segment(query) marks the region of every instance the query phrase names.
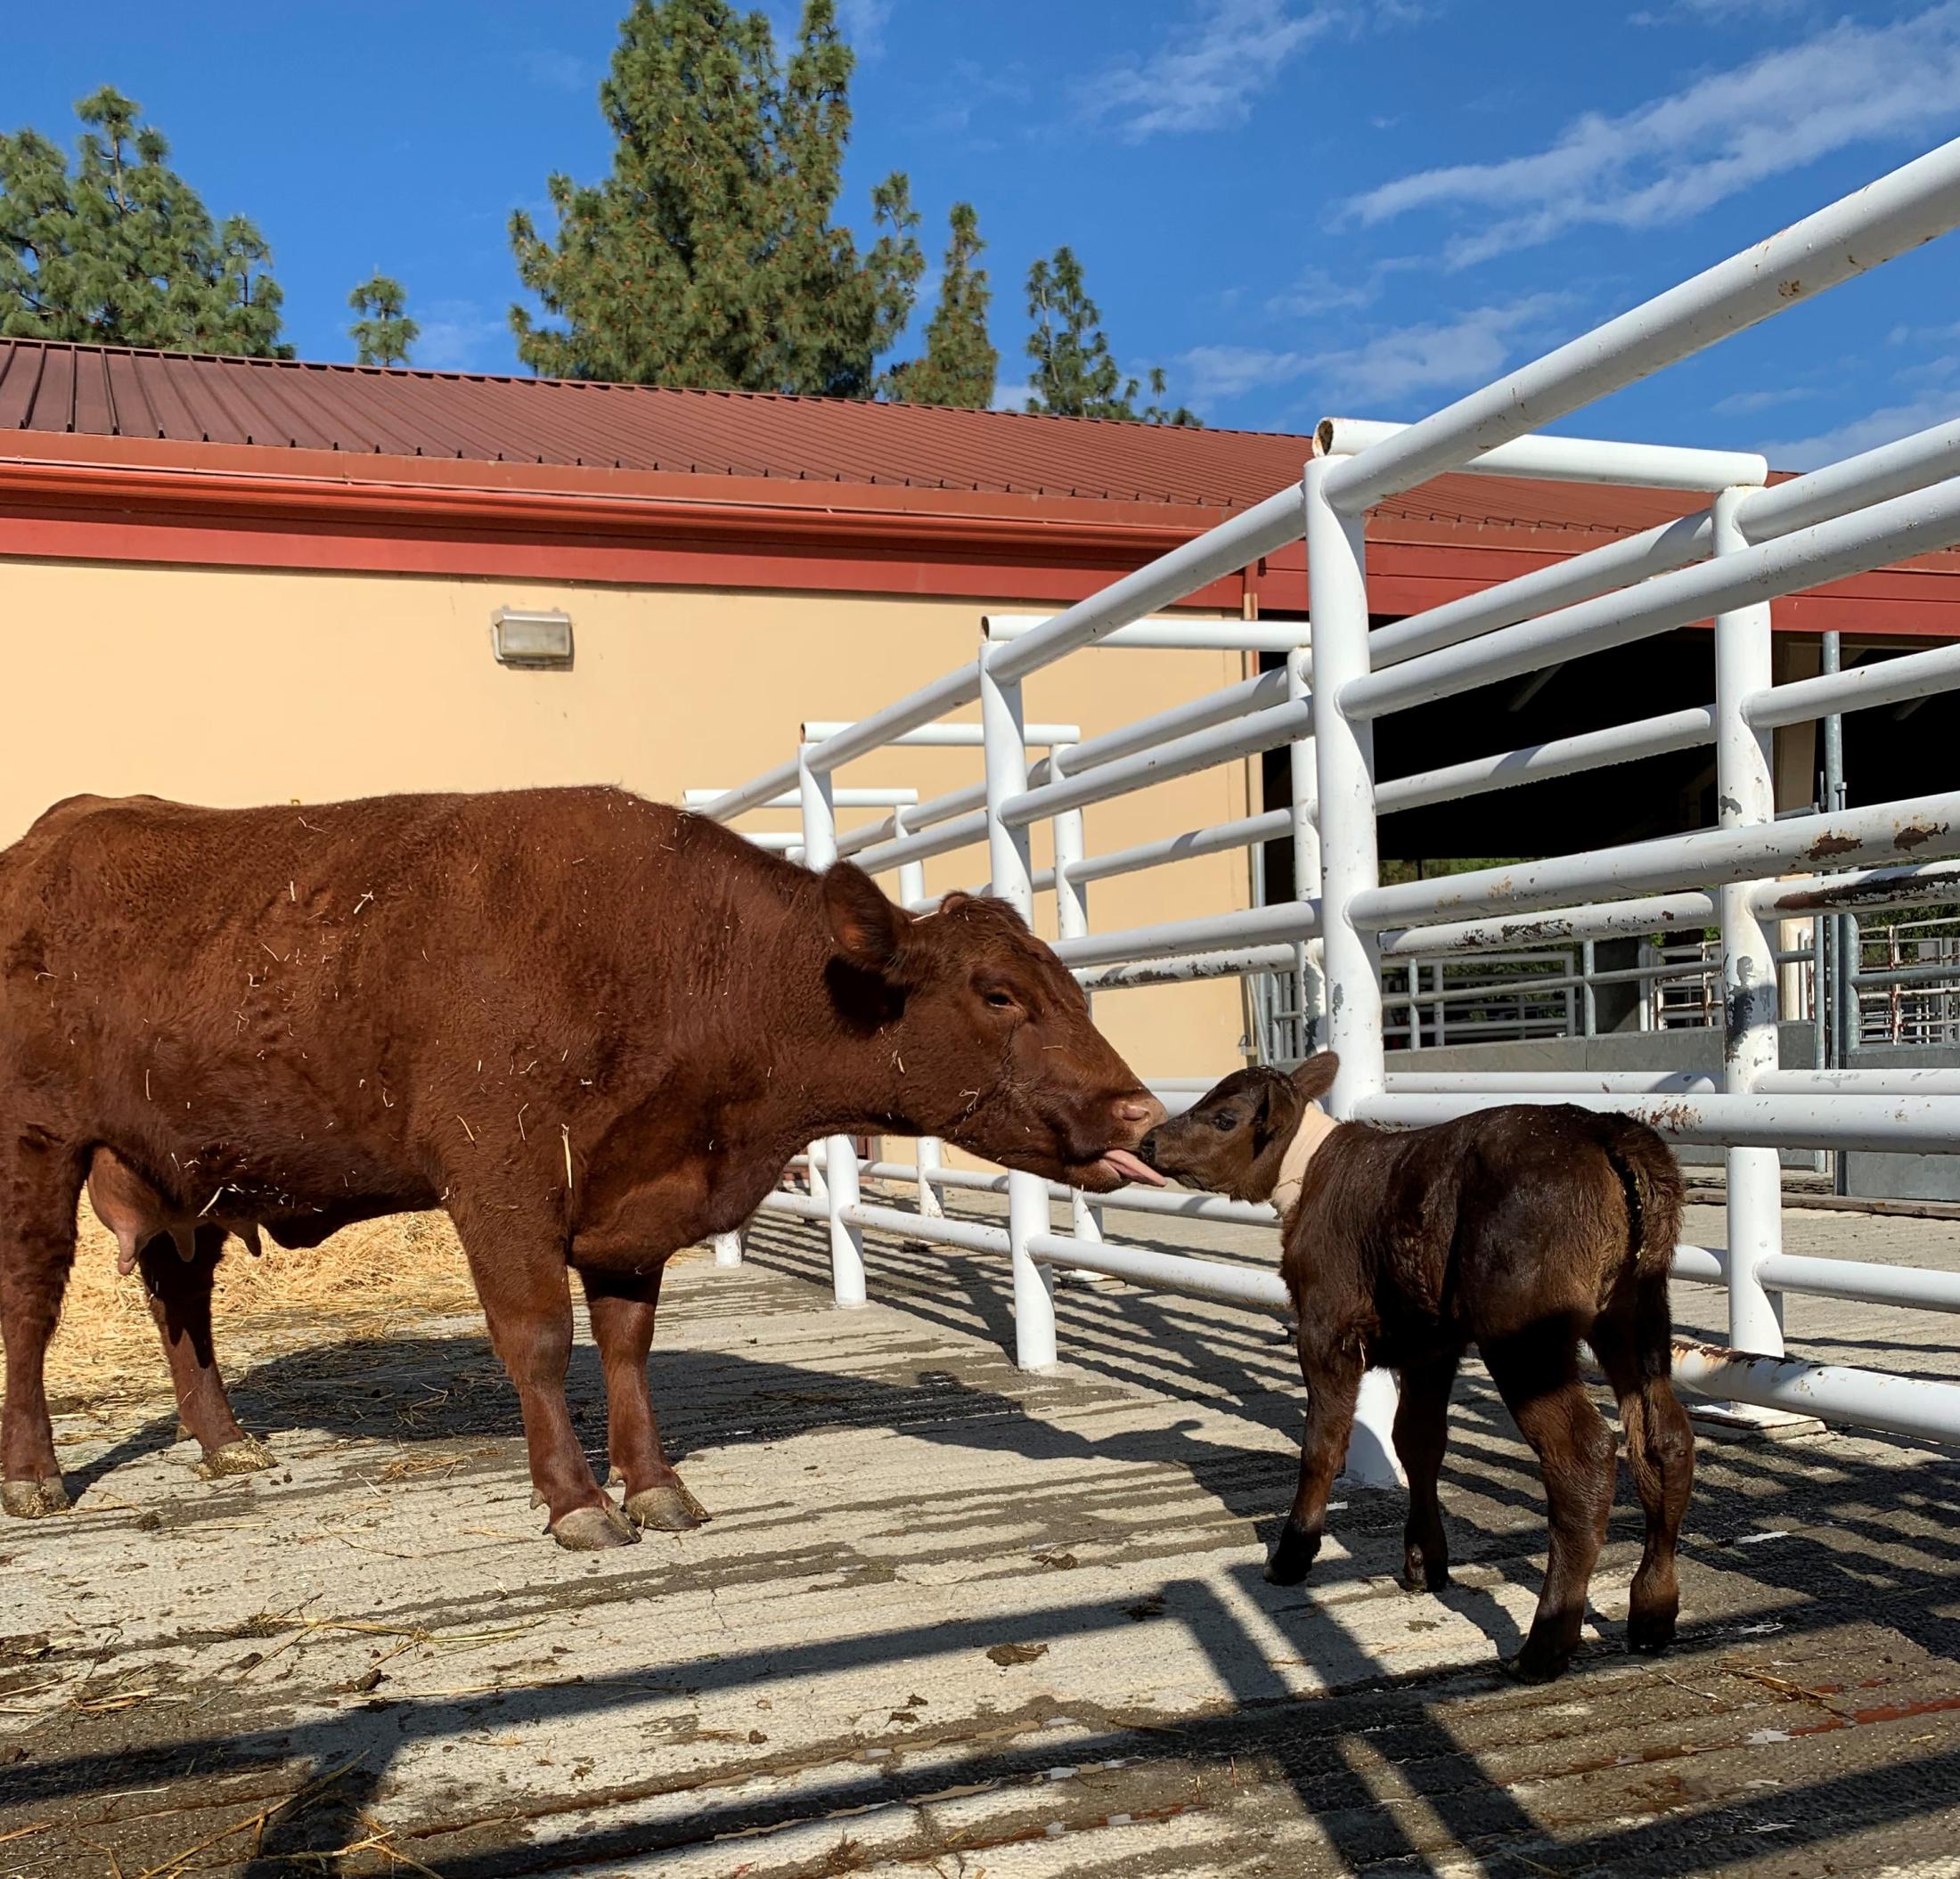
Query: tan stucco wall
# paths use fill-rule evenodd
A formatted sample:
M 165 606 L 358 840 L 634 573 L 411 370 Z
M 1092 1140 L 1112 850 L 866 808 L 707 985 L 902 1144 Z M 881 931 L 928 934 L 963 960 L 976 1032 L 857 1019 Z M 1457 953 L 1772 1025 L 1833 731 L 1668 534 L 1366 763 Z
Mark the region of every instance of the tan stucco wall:
M 731 786 L 790 755 L 803 717 L 857 717 L 975 656 L 982 602 L 585 587 L 508 582 L 0 561 L 0 846 L 13 840 L 47 804 L 76 792 L 151 794 L 217 805 L 398 792 L 608 780 L 666 801 L 690 787 Z M 1028 717 L 1077 722 L 1090 736 L 1244 675 L 1238 654 L 1115 649 L 1078 656 L 1028 682 Z M 1237 981 L 1105 994 L 1098 1019 L 1135 1068 L 1147 1075 L 1201 1075 L 1237 1066 L 1243 1022 Z M 1094 886 L 1090 908 L 1098 930 L 1248 904 L 1247 858 L 1230 854 Z M 1247 813 L 1247 768 L 1235 764 L 1085 812 L 1091 854 Z M 564 609 L 574 619 L 576 665 L 570 673 L 511 671 L 493 661 L 488 621 L 497 606 Z M 884 751 L 840 774 L 841 783 L 915 784 L 926 797 L 978 777 L 977 751 Z M 935 891 L 984 880 L 984 848 L 928 864 Z M 794 818 L 779 812 L 741 826 L 789 828 Z M 1052 897 L 1043 895 L 1037 923 L 1052 933 Z M 879 813 L 841 811 L 845 827 Z

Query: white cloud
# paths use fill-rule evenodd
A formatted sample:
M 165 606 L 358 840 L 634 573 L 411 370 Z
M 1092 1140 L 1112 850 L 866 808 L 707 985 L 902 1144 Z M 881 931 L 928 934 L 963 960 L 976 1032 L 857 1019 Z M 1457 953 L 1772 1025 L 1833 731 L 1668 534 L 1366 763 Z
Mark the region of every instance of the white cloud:
M 552 48 L 533 48 L 519 53 L 519 64 L 534 82 L 552 89 L 573 92 L 584 89 L 592 81 L 584 61 L 574 53 Z
M 420 325 L 420 335 L 412 348 L 412 363 L 418 368 L 439 371 L 470 372 L 509 369 L 510 339 L 506 317 L 487 313 L 475 301 L 447 299 L 429 302 L 425 309 L 411 302 L 408 311 Z
M 1027 402 L 1034 394 L 1033 380 L 1025 380 L 1020 381 L 1000 380 L 997 382 L 989 407 L 993 412 L 1025 413 Z
M 1874 28 L 1849 19 L 1741 67 L 1705 76 L 1680 92 L 1616 118 L 1591 112 L 1574 120 L 1551 145 L 1533 154 L 1493 163 L 1456 165 L 1401 176 L 1352 200 L 1349 212 L 1371 225 L 1421 208 L 1452 208 L 1490 211 L 1490 220 L 1450 242 L 1444 258 L 1457 267 L 1547 241 L 1578 224 L 1648 229 L 1682 221 L 1742 191 L 1858 143 L 1905 141 L 1949 132 L 1960 110 L 1960 0 L 1945 0 L 1909 19 Z
M 1322 317 L 1331 312 L 1363 309 L 1377 302 L 1390 276 L 1433 265 L 1417 257 L 1398 257 L 1360 265 L 1340 275 L 1314 265 L 1303 269 L 1286 290 L 1265 301 L 1265 312 L 1275 317 L 1303 318 Z
M 1112 124 L 1127 142 L 1140 142 L 1155 135 L 1216 129 L 1245 121 L 1255 96 L 1275 84 L 1285 63 L 1310 42 L 1350 21 L 1345 8 L 1317 4 L 1299 11 L 1286 0 L 1202 0 L 1196 24 L 1147 56 L 1125 55 L 1077 88 L 1083 115 Z
M 1552 316 L 1569 303 L 1567 295 L 1543 291 L 1509 302 L 1474 308 L 1440 321 L 1415 324 L 1381 333 L 1348 350 L 1321 355 L 1314 361 L 1315 376 L 1355 414 L 1369 414 L 1360 408 L 1380 401 L 1393 404 L 1416 393 L 1468 388 L 1493 378 L 1524 344 L 1542 333 Z
M 1776 470 L 1809 470 L 1854 453 L 1870 450 L 1939 424 L 1952 422 L 1960 408 L 1960 402 L 1950 387 L 1931 390 L 1912 400 L 1859 416 L 1833 429 L 1806 437 L 1758 445 Z M 1960 359 L 1945 362 L 1951 366 L 1960 366 Z
M 884 32 L 893 12 L 895 0 L 840 0 L 838 13 L 845 38 L 860 56 L 870 61 L 880 57 L 885 50 Z
M 1792 403 L 1813 400 L 1817 393 L 1809 388 L 1793 387 L 1735 393 L 1719 399 L 1710 409 L 1717 415 L 1744 415 Z
M 1182 396 L 1199 404 L 1237 396 L 1256 388 L 1282 385 L 1298 379 L 1313 364 L 1312 354 L 1227 346 L 1209 346 L 1194 348 L 1181 355 L 1178 362 Z
M 1451 392 L 1473 387 L 1495 376 L 1517 351 L 1540 339 L 1551 318 L 1569 303 L 1564 294 L 1547 292 L 1466 311 L 1444 319 L 1387 330 L 1350 347 L 1319 353 L 1225 346 L 1196 347 L 1180 355 L 1180 383 L 1194 404 L 1238 397 L 1255 390 L 1273 390 L 1310 377 L 1322 396 L 1353 415 L 1376 415 L 1380 405 L 1394 406 L 1417 394 Z

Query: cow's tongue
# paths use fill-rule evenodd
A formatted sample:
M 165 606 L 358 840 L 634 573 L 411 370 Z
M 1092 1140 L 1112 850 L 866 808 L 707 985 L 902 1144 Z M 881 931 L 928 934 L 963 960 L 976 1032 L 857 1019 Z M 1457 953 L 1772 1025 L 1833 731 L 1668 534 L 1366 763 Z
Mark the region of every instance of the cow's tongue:
M 1130 1181 L 1155 1186 L 1165 1185 L 1164 1178 L 1130 1151 L 1120 1148 L 1112 1148 L 1105 1152 L 1102 1159 Z

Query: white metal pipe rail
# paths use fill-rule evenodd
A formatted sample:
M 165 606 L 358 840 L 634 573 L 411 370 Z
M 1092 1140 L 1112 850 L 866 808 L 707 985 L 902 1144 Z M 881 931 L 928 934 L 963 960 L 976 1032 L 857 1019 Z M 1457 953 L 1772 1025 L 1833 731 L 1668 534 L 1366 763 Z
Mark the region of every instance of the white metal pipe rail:
M 1374 889 L 1356 897 L 1347 914 L 1360 927 L 1377 929 L 1443 914 L 1460 917 L 1537 911 L 1591 894 L 1613 898 L 1685 887 L 1690 881 L 1747 882 L 1826 855 L 1852 865 L 1888 860 L 1901 851 L 1924 847 L 1931 858 L 1960 852 L 1960 790 L 1917 799 L 1903 823 L 1891 803 L 1830 814 L 1810 814 L 1754 826 L 1698 832 L 1505 868 L 1494 868 Z
M 1960 539 L 1960 482 L 1948 480 L 1729 554 L 1655 576 L 1629 593 L 1607 593 L 1417 657 L 1355 681 L 1342 700 L 1343 710 L 1358 718 L 1374 717 L 1532 672 L 1553 658 L 1567 660 L 1662 633 L 1727 611 L 1951 545 Z
M 1727 1287 L 1734 1352 L 1681 1350 L 1683 1381 L 1752 1404 L 1789 1405 L 1960 1442 L 1960 1388 L 1783 1360 L 1781 1291 L 1960 1310 L 1960 1278 L 1782 1254 L 1774 1151 L 1796 1147 L 1960 1153 L 1960 1074 L 1783 1070 L 1776 1061 L 1777 919 L 1960 896 L 1959 793 L 1776 817 L 1768 737 L 1775 727 L 1960 689 L 1960 649 L 1942 648 L 1779 687 L 1768 671 L 1768 600 L 1960 541 L 1960 423 L 1944 425 L 1772 486 L 1760 456 L 1539 435 L 1543 424 L 1960 224 L 1960 141 L 1940 149 L 1410 427 L 1328 419 L 1299 481 L 1055 616 L 987 616 L 977 660 L 855 722 L 810 720 L 799 758 L 703 805 L 722 821 L 789 794 L 803 807 L 811 863 L 841 854 L 901 874 L 901 897 L 919 903 L 926 858 L 984 841 L 992 890 L 1026 912 L 1037 888 L 1057 892 L 1062 960 L 1099 993 L 1281 968 L 1327 993 L 1300 1021 L 1327 1019 L 1343 1063 L 1329 1104 L 1336 1114 L 1406 1124 L 1438 1121 L 1491 1100 L 1567 1103 L 1641 1115 L 1675 1140 L 1720 1145 L 1729 1155 L 1729 1246 L 1677 1252 L 1679 1276 Z M 1389 992 L 1384 964 L 1712 927 L 1721 931 L 1725 1054 L 1719 1080 L 1688 1072 L 1433 1073 L 1384 1056 L 1385 1008 L 1449 1001 L 1457 990 Z M 765 1205 L 829 1221 L 840 1287 L 867 1225 L 1009 1254 L 1020 1360 L 1039 1366 L 1058 1355 L 1049 1266 L 1075 1266 L 1267 1309 L 1285 1309 L 1275 1274 L 1102 1242 L 1090 1209 L 1072 1200 L 1076 1231 L 1053 1231 L 1049 1209 L 1067 1193 L 1035 1178 L 856 1162 L 847 1140 L 832 1140 L 811 1170 L 821 1196 L 775 1195 Z M 1446 470 L 1630 483 L 1708 494 L 1706 509 L 1372 632 L 1362 535 L 1368 507 Z M 1378 817 L 1712 743 L 1722 827 L 1391 886 L 1379 880 Z M 1711 617 L 1717 629 L 1715 703 L 1377 781 L 1372 740 L 1377 718 Z M 1286 653 L 1288 666 L 1084 739 L 1055 739 L 1055 759 L 1030 764 L 1028 747 L 1066 728 L 1027 722 L 1023 682 L 1079 650 L 1124 645 Z M 1294 901 L 1098 932 L 1088 919 L 1088 884 L 1291 837 Z M 1292 804 L 1094 854 L 1084 841 L 1083 812 L 1179 775 L 1288 747 Z M 983 780 L 838 836 L 839 769 L 892 743 L 970 748 L 978 737 Z M 1210 584 L 1305 539 L 1312 626 L 1268 622 L 1167 614 Z M 1006 1192 L 1006 1225 L 921 1217 L 941 1189 Z M 1101 1205 L 1164 1216 L 1245 1219 L 1213 1197 L 1118 1193 Z M 914 1186 L 919 1211 L 862 1202 L 859 1177 Z M 1384 1444 L 1393 1393 L 1370 1381 L 1360 1419 Z M 1033 873 L 1029 833 L 1051 821 L 1056 865 Z M 1699 968 L 1663 965 L 1579 977 L 1632 982 Z M 943 722 L 978 699 L 980 725 Z
M 1826 716 L 1920 698 L 1960 685 L 1960 644 L 1944 646 L 1889 660 L 1862 664 L 1842 672 L 1776 686 L 1748 698 L 1742 706 L 1743 718 L 1756 730 L 1794 724 Z
M 1078 883 L 1090 883 L 1185 860 L 1235 850 L 1286 836 L 1293 824 L 1288 810 L 1274 810 L 1146 843 L 1069 862 L 1067 869 L 1069 878 Z M 1054 885 L 1055 870 L 1038 870 L 1033 878 L 1037 892 Z
M 1288 744 L 1311 729 L 1311 700 L 1291 701 L 1100 764 L 1017 794 L 1001 805 L 997 813 L 1011 827 L 1024 827 L 1033 821 L 1205 770 Z
M 1682 710 L 1601 731 L 1559 739 L 1379 783 L 1376 791 L 1376 813 L 1385 814 L 1711 744 L 1717 730 L 1713 706 Z
M 1371 659 L 1376 669 L 1643 580 L 1705 559 L 1714 548 L 1712 510 L 1703 509 L 1384 626 L 1371 635 Z M 1744 533 L 1750 542 L 1764 542 L 1960 474 L 1960 422 L 1948 422 L 1773 486 L 1751 490 L 1737 511 Z
M 1765 484 L 1770 472 L 1767 458 L 1753 453 L 1706 450 L 1551 436 L 1521 436 L 1452 466 L 1458 473 L 1491 474 L 1521 478 L 1595 483 L 1603 482 L 1699 492 Z M 1407 433 L 1410 426 L 1348 418 L 1322 419 L 1312 438 L 1316 455 L 1354 456 Z
M 980 748 L 983 742 L 983 728 L 979 723 L 939 722 L 919 725 L 890 740 L 892 747 L 963 748 Z M 1064 723 L 1031 722 L 1024 726 L 1025 739 L 1030 748 L 1046 748 L 1059 744 L 1074 744 L 1081 741 L 1080 726 Z M 821 721 L 805 720 L 801 729 L 805 741 L 819 741 L 838 735 L 850 727 L 850 721 L 837 720 Z

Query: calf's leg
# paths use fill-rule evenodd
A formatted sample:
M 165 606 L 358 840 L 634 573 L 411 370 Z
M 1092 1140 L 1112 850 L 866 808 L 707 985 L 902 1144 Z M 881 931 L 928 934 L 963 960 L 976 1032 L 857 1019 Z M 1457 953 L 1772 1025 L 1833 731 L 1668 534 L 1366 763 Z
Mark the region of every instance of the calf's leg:
M 549 1222 L 517 1213 L 496 1214 L 466 1208 L 453 1212 L 488 1323 L 492 1343 L 519 1393 L 534 1489 L 534 1503 L 548 1507 L 551 1531 L 560 1545 L 573 1550 L 599 1550 L 635 1542 L 639 1533 L 595 1482 L 572 1424 L 565 1387 L 572 1344 L 572 1319 L 568 1266 Z
M 1692 1427 L 1671 1387 L 1670 1323 L 1663 1277 L 1637 1280 L 1630 1301 L 1615 1300 L 1595 1323 L 1589 1340 L 1617 1396 L 1630 1468 L 1646 1516 L 1646 1546 L 1630 1589 L 1627 1645 L 1634 1651 L 1651 1654 L 1665 1649 L 1674 1637 L 1679 1602 L 1676 1566 L 1678 1539 L 1689 1500 L 1695 1466 Z
M 6 1357 L 5 1402 L 0 1412 L 0 1506 L 7 1515 L 31 1518 L 54 1514 L 69 1506 L 55 1452 L 45 1389 L 45 1352 L 53 1334 L 75 1252 L 77 1208 L 85 1169 L 78 1153 L 33 1131 L 18 1128 L 0 1140 L 0 1334 Z
M 138 1256 L 151 1311 L 171 1372 L 180 1426 L 205 1451 L 200 1471 L 209 1477 L 247 1473 L 274 1466 L 274 1457 L 263 1442 L 246 1434 L 236 1421 L 216 1363 L 211 1314 L 212 1292 L 225 1235 L 223 1230 L 208 1225 L 196 1229 L 194 1259 L 182 1260 L 168 1236 L 159 1236 Z
M 653 1334 L 663 1268 L 657 1265 L 649 1273 L 616 1274 L 582 1267 L 580 1273 L 604 1376 L 608 1401 L 608 1450 L 613 1471 L 625 1485 L 625 1513 L 637 1526 L 668 1531 L 689 1531 L 710 1517 L 681 1481 L 664 1453 L 649 1388 L 647 1365 Z
M 1409 1504 L 1405 1530 L 1404 1587 L 1410 1591 L 1441 1592 L 1450 1585 L 1448 1545 L 1438 1499 L 1438 1479 L 1447 1441 L 1448 1406 L 1460 1353 L 1450 1352 L 1447 1356 L 1405 1367 L 1401 1373 L 1401 1393 L 1392 1430 L 1396 1449 L 1409 1483 Z
M 1579 1381 L 1576 1328 L 1564 1318 L 1542 1321 L 1522 1334 L 1482 1347 L 1484 1360 L 1505 1401 L 1539 1458 L 1548 1504 L 1550 1531 L 1548 1571 L 1526 1644 L 1506 1668 L 1523 1681 L 1547 1681 L 1563 1671 L 1578 1646 L 1590 1575 L 1605 1536 L 1613 1491 L 1614 1439 Z
M 1309 1393 L 1296 1495 L 1286 1523 L 1263 1572 L 1267 1581 L 1279 1585 L 1295 1585 L 1304 1579 L 1320 1547 L 1328 1491 L 1345 1454 L 1352 1424 L 1360 1382 L 1365 1367 L 1359 1348 L 1310 1343 L 1303 1322 L 1300 1344 L 1303 1371 Z

